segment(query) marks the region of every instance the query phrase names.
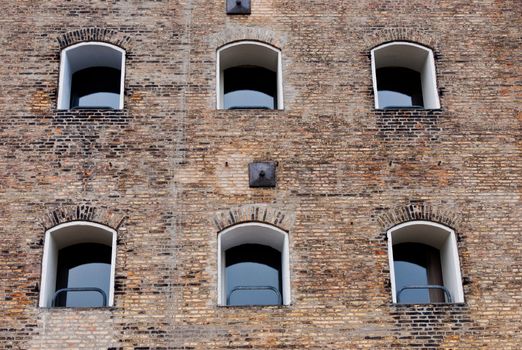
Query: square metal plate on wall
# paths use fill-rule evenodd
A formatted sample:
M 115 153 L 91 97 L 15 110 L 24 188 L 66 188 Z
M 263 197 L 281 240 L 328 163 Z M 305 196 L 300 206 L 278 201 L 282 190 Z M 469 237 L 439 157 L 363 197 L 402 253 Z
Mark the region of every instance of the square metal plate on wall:
M 251 13 L 251 4 L 250 0 L 226 0 L 226 11 L 227 15 L 247 15 Z
M 265 162 L 255 162 L 249 163 L 249 187 L 276 187 L 276 162 L 270 161 Z

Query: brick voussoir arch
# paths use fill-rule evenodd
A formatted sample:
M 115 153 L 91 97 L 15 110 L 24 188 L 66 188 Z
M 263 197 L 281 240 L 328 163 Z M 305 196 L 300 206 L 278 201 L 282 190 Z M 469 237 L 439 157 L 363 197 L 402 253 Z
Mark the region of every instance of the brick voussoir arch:
M 400 41 L 415 43 L 426 47 L 432 50 L 436 55 L 438 52 L 439 43 L 433 34 L 420 31 L 416 29 L 406 28 L 385 28 L 379 30 L 373 31 L 369 36 L 365 37 L 366 46 L 369 51 L 376 47 L 389 42 Z
M 438 206 L 434 206 L 428 203 L 410 203 L 409 205 L 393 208 L 388 210 L 377 217 L 377 220 L 384 231 L 385 232 L 395 226 L 409 221 L 422 220 L 434 222 L 448 226 L 458 232 L 458 230 L 461 219 L 454 208 L 442 208 Z
M 290 212 L 276 208 L 266 204 L 253 204 L 251 205 L 244 205 L 221 211 L 214 215 L 212 221 L 218 232 L 219 232 L 229 227 L 242 223 L 255 222 L 259 222 L 272 225 L 283 230 L 284 231 L 289 232 L 293 226 L 295 219 L 295 215 Z
M 47 230 L 53 227 L 67 222 L 78 221 L 87 221 L 102 224 L 117 231 L 124 221 L 126 216 L 111 210 L 105 207 L 96 207 L 88 205 L 78 205 L 76 206 L 60 207 L 52 210 L 45 215 L 41 223 L 43 227 Z
M 224 31 L 213 37 L 213 46 L 217 49 L 227 44 L 243 41 L 256 41 L 268 44 L 280 50 L 282 49 L 283 41 L 279 35 L 268 29 L 262 28 L 240 26 L 239 28 L 228 28 Z
M 131 43 L 131 37 L 115 30 L 97 27 L 89 27 L 67 32 L 59 36 L 57 39 L 61 50 L 67 47 L 78 43 L 92 41 L 103 42 L 115 45 L 127 51 L 130 49 Z

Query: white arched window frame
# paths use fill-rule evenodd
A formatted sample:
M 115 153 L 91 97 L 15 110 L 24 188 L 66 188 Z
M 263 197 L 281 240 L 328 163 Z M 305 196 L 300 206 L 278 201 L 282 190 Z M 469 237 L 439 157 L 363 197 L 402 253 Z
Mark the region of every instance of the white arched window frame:
M 228 228 L 219 233 L 218 238 L 218 252 L 217 256 L 218 276 L 218 305 L 222 306 L 226 306 L 226 293 L 225 288 L 226 284 L 225 263 L 225 250 L 244 244 L 258 244 L 268 246 L 277 250 L 281 253 L 282 285 L 282 301 L 283 305 L 290 305 L 291 301 L 289 262 L 289 246 L 288 233 L 271 225 L 260 223 L 243 223 Z
M 283 96 L 283 87 L 282 64 L 281 51 L 273 46 L 261 42 L 253 41 L 241 41 L 228 44 L 222 47 L 217 50 L 216 67 L 216 97 L 217 109 L 224 109 L 224 69 L 246 64 L 258 66 L 274 71 L 277 70 L 277 109 L 280 110 L 284 109 Z
M 389 261 L 393 303 L 397 303 L 397 295 L 394 265 L 393 248 L 394 244 L 407 243 L 422 243 L 438 249 L 440 253 L 441 267 L 444 284 L 451 294 L 453 303 L 464 303 L 464 297 L 460 266 L 456 236 L 454 231 L 448 227 L 434 222 L 417 220 L 400 224 L 387 231 Z
M 97 66 L 114 68 L 120 70 L 121 74 L 120 78 L 119 109 L 123 109 L 124 103 L 125 57 L 125 50 L 117 46 L 102 42 L 91 41 L 79 43 L 68 47 L 61 51 L 59 85 L 57 107 L 59 109 L 70 109 L 70 104 L 72 81 L 72 74 L 83 69 Z
M 52 300 L 55 292 L 58 263 L 58 253 L 60 249 L 82 243 L 99 243 L 111 246 L 111 266 L 109 290 L 109 295 L 107 295 L 107 306 L 111 307 L 114 303 L 114 283 L 116 259 L 116 252 L 117 232 L 113 229 L 103 225 L 96 223 L 84 221 L 75 221 L 58 225 L 45 232 L 44 250 L 42 264 L 42 273 L 39 304 L 40 307 L 51 307 Z
M 418 44 L 407 42 L 397 41 L 381 45 L 371 50 L 372 79 L 375 101 L 375 108 L 380 109 L 378 89 L 377 88 L 377 69 L 387 67 L 401 67 L 411 69 L 420 73 L 421 77 L 421 82 L 424 104 L 424 109 L 439 109 L 440 105 L 437 86 L 435 64 L 433 50 Z

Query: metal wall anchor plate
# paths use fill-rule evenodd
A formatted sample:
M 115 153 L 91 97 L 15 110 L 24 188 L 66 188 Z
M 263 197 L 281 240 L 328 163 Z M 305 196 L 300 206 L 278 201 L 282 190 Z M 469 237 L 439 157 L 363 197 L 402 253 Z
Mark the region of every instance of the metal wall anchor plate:
M 249 164 L 249 187 L 276 187 L 276 162 L 270 161 L 265 162 L 253 162 Z
M 246 15 L 251 13 L 251 5 L 250 0 L 226 0 L 226 13 L 229 15 Z

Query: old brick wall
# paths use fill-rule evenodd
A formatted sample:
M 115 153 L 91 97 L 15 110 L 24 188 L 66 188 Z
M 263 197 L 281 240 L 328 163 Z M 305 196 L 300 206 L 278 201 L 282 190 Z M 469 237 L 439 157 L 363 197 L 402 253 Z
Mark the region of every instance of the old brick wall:
M 125 2 L 88 1 L 1 2 L 0 74 L 0 349 L 278 349 L 384 349 L 388 348 L 519 349 L 522 342 L 521 314 L 522 266 L 521 176 L 520 47 L 521 3 L 517 1 L 424 0 L 404 2 L 375 0 L 322 2 L 313 1 L 252 0 L 251 16 L 225 16 L 224 1 L 189 0 Z M 102 309 L 47 309 L 38 307 L 44 234 L 49 227 L 73 220 L 91 220 L 118 230 L 115 306 Z M 217 233 L 225 227 L 254 219 L 274 224 L 289 232 L 292 304 L 284 307 L 217 307 Z M 434 220 L 456 230 L 466 303 L 451 305 L 394 305 L 391 301 L 386 229 L 412 219 Z M 243 39 L 264 41 L 282 50 L 285 109 L 280 111 L 215 110 L 215 51 L 224 44 Z M 120 111 L 56 111 L 60 49 L 89 39 L 109 42 L 126 49 L 125 108 Z M 374 46 L 393 40 L 413 41 L 433 48 L 442 108 L 436 111 L 378 111 L 374 109 L 369 52 Z M 249 189 L 247 166 L 253 160 L 278 161 L 276 189 Z

